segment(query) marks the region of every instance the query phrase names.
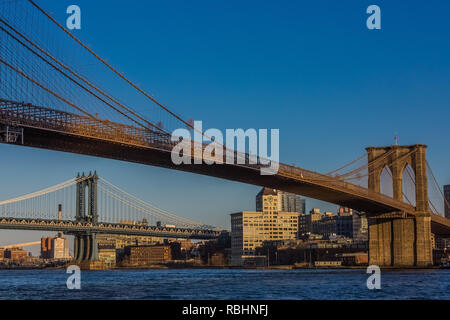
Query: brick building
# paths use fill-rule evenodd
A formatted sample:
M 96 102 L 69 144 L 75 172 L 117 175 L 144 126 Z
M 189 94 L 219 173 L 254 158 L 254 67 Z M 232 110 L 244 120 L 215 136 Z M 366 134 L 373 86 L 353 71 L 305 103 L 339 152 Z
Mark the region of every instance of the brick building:
M 130 265 L 134 266 L 141 265 L 147 265 L 161 263 L 166 262 L 172 260 L 171 247 L 168 245 L 156 245 L 154 246 L 129 246 L 125 247 L 123 256 L 121 260 L 122 265 Z
M 4 257 L 5 259 L 16 260 L 22 260 L 27 258 L 27 252 L 21 248 L 9 248 L 11 249 L 6 249 L 4 252 Z

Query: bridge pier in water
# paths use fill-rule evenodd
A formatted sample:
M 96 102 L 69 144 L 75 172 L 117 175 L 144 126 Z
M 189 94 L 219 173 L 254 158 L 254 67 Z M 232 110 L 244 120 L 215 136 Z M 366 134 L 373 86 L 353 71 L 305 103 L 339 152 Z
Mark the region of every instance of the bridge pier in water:
M 403 212 L 395 212 L 377 215 L 369 217 L 369 264 L 387 267 L 427 267 L 433 265 L 432 254 L 431 231 L 431 213 L 428 203 L 428 193 L 426 167 L 426 145 L 401 146 L 393 146 L 376 148 L 372 147 L 367 148 L 369 165 L 368 189 L 372 191 L 380 192 L 380 178 L 383 168 L 388 167 L 392 173 L 393 191 L 393 199 L 403 201 L 403 187 L 402 182 L 403 172 L 407 165 L 411 166 L 415 174 L 416 210 L 414 216 Z M 370 165 L 376 159 L 377 165 Z
M 97 240 L 95 232 L 94 234 L 76 234 L 74 240 L 74 260 L 79 262 L 84 261 L 95 261 L 99 260 L 98 257 L 98 245 Z
M 372 265 L 398 267 L 428 267 L 432 264 L 431 229 L 431 216 L 425 217 L 389 218 L 369 218 L 369 263 Z

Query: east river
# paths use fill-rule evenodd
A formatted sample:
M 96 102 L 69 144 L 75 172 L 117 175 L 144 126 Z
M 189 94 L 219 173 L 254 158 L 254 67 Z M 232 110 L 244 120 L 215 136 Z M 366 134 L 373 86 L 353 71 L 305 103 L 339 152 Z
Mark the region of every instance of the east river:
M 292 270 L 250 270 L 228 269 L 189 269 L 141 270 L 81 271 L 81 290 L 68 290 L 66 283 L 69 276 L 65 270 L 0 270 L 0 299 L 140 299 L 229 299 L 238 300 L 261 299 L 411 299 L 443 299 L 450 300 L 450 269 L 410 270 L 381 271 L 381 290 L 368 290 L 366 283 L 369 276 L 365 269 L 315 270 L 302 269 Z

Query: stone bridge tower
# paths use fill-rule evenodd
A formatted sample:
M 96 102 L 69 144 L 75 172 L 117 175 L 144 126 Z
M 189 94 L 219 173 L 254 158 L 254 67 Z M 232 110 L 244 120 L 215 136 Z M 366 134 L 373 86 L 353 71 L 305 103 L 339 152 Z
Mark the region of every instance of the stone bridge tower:
M 406 146 L 371 147 L 367 148 L 369 166 L 368 187 L 371 191 L 380 192 L 380 177 L 384 168 L 388 167 L 392 173 L 393 193 L 393 199 L 403 201 L 403 185 L 402 181 L 403 173 L 407 165 L 411 166 L 415 174 L 415 185 L 416 203 L 415 212 L 393 212 L 369 217 L 369 264 L 382 266 L 405 267 L 417 266 L 424 267 L 432 265 L 431 222 L 431 213 L 429 208 L 428 197 L 426 151 L 427 146 L 418 144 Z

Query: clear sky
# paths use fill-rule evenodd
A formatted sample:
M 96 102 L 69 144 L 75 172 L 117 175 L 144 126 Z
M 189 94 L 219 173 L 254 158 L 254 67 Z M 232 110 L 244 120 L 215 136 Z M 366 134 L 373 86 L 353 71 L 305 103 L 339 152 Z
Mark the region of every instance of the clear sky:
M 201 120 L 206 128 L 280 128 L 280 161 L 326 173 L 361 155 L 365 147 L 393 144 L 397 132 L 400 144 L 428 144 L 428 159 L 441 184 L 450 184 L 450 26 L 449 21 L 450 1 L 323 1 L 176 1 L 39 0 L 39 4 L 64 24 L 67 5 L 78 4 L 82 11 L 82 29 L 74 33 L 129 77 L 186 118 Z M 244 210 L 254 210 L 258 187 L 197 175 L 130 163 L 28 148 L 1 145 L 0 168 L 1 174 L 0 199 L 6 199 L 47 187 L 74 177 L 78 171 L 94 170 L 123 189 L 166 210 L 187 218 L 229 228 L 229 213 Z M 34 240 L 41 234 L 20 231 L 10 232 L 0 230 L 0 244 Z M 368 30 L 366 26 L 366 7 L 376 3 L 381 9 L 381 30 Z M 316 205 L 324 210 L 335 210 L 335 206 L 308 200 L 307 210 Z

